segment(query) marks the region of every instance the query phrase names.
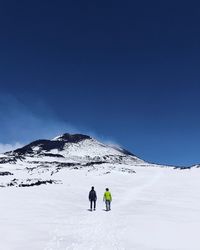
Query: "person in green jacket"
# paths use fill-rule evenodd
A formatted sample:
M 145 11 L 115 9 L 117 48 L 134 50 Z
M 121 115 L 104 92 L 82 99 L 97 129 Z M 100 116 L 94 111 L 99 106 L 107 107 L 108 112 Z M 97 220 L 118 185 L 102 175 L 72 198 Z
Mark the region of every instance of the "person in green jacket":
M 106 188 L 106 190 L 104 194 L 103 201 L 105 202 L 106 206 L 106 211 L 110 211 L 111 210 L 111 206 L 112 196 L 108 188 Z

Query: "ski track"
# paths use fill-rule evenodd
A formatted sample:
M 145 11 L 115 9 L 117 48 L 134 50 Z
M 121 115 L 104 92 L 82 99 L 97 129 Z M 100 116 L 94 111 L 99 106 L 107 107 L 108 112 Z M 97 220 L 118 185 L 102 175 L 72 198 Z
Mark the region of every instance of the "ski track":
M 56 174 L 56 178 L 64 180 L 62 185 L 50 185 L 28 188 L 10 188 L 0 189 L 1 198 L 0 213 L 0 232 L 1 238 L 0 249 L 5 250 L 119 250 L 200 250 L 199 243 L 200 219 L 199 214 L 200 208 L 199 179 L 200 175 L 199 169 L 179 171 L 167 168 L 151 168 L 133 167 L 137 174 L 129 174 L 113 170 L 111 174 L 103 175 L 101 170 L 89 173 L 85 171 L 65 170 Z M 97 210 L 92 212 L 88 211 L 89 206 L 88 193 L 93 184 L 97 192 Z M 110 188 L 113 198 L 111 212 L 105 212 L 105 205 L 102 200 L 106 186 Z
M 121 244 L 119 239 L 114 230 L 114 228 L 119 227 L 117 223 L 117 217 L 120 211 L 125 211 L 126 207 L 132 203 L 133 203 L 136 198 L 139 197 L 144 190 L 149 188 L 157 182 L 163 175 L 163 171 L 158 171 L 151 179 L 143 181 L 146 184 L 135 186 L 126 193 L 121 200 L 113 204 L 114 209 L 109 212 L 106 212 L 103 207 L 98 206 L 97 202 L 97 210 L 92 212 L 84 208 L 83 209 L 84 213 L 77 215 L 76 219 L 72 218 L 67 220 L 62 218 L 53 222 L 57 225 L 55 229 L 52 233 L 52 238 L 45 248 L 44 250 L 110 250 L 126 250 Z M 69 232 L 69 226 L 74 235 L 66 235 L 65 232 Z M 75 227 L 79 224 L 79 228 Z M 123 228 L 121 231 L 123 235 Z M 72 242 L 69 246 L 69 242 Z M 90 214 L 88 217 L 88 212 Z M 56 216 L 59 218 L 59 215 Z
M 91 212 L 86 210 L 84 214 L 77 216 L 75 220 L 74 219 L 58 221 L 56 220 L 55 222 L 57 225 L 55 229 L 52 233 L 52 240 L 47 244 L 50 245 L 43 250 L 78 250 L 111 249 L 121 250 L 124 248 L 119 247 L 119 243 L 112 229 L 115 220 L 113 212 L 106 212 L 102 209 L 99 208 L 99 210 Z M 74 236 L 65 234 L 66 231 L 69 232 L 69 224 Z M 104 221 L 108 218 L 108 223 Z M 90 246 L 88 249 L 88 241 Z M 72 242 L 69 246 L 69 242 Z M 90 214 L 88 217 L 88 213 Z
M 122 152 L 122 149 L 106 145 L 84 135 L 73 135 L 65 134 L 50 140 L 36 141 L 19 150 L 17 154 L 11 151 L 9 155 L 0 155 L 2 171 L 10 171 L 13 175 L 4 176 L 4 174 L 0 176 L 1 186 L 6 186 L 13 183 L 12 179 L 16 180 L 15 186 L 0 189 L 0 250 L 199 250 L 200 212 L 200 169 L 196 166 L 187 171 L 148 163 L 138 158 Z M 97 210 L 93 212 L 88 211 L 89 202 L 88 195 L 91 186 L 95 186 L 97 193 Z M 45 185 L 22 188 L 20 184 L 33 183 L 39 179 L 43 180 L 56 179 L 63 185 Z M 111 189 L 113 200 L 110 213 L 105 211 L 105 205 L 102 200 L 106 186 Z

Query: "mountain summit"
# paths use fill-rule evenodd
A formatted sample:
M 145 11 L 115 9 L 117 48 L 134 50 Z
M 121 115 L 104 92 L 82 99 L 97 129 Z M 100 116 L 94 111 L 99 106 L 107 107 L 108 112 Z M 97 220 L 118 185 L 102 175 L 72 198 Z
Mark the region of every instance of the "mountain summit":
M 51 140 L 43 139 L 38 140 L 34 141 L 27 145 L 21 148 L 17 149 L 13 151 L 14 154 L 23 155 L 25 155 L 30 154 L 28 155 L 34 154 L 32 155 L 43 153 L 51 152 L 52 150 L 60 152 L 66 149 L 65 146 L 68 145 L 73 144 L 77 144 L 83 141 L 88 140 L 92 140 L 92 138 L 86 135 L 78 134 L 71 134 L 65 133 L 64 135 L 58 136 Z M 7 153 L 12 155 L 12 152 Z
M 90 136 L 81 134 L 72 134 L 66 133 L 60 136 L 55 137 L 53 140 L 56 141 L 62 141 L 70 143 L 77 143 L 84 140 L 89 139 L 93 139 Z

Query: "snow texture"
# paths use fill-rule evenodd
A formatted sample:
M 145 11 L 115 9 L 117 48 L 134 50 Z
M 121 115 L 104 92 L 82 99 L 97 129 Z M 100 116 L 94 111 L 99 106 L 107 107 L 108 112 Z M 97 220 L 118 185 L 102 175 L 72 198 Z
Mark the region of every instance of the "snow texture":
M 200 172 L 197 165 L 189 169 L 166 167 L 147 163 L 136 157 L 121 150 L 114 149 L 91 138 L 82 140 L 78 142 L 65 142 L 62 150 L 56 148 L 49 150 L 40 150 L 44 145 L 34 145 L 31 150 L 5 153 L 0 159 L 0 187 L 1 204 L 0 209 L 0 249 L 5 250 L 131 250 L 199 250 L 200 212 Z M 91 186 L 94 186 L 98 197 L 96 211 L 89 211 L 89 205 L 88 196 Z M 110 188 L 113 198 L 110 212 L 106 212 L 103 200 L 103 194 L 106 187 Z M 61 136 L 52 140 L 62 142 Z

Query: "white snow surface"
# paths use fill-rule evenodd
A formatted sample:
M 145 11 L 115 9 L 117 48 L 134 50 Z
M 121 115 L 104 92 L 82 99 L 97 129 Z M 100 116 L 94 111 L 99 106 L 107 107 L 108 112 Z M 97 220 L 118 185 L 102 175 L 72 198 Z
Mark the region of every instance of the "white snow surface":
M 69 157 L 85 157 L 89 156 L 92 157 L 96 157 L 96 156 L 100 157 L 108 155 L 115 155 L 122 156 L 125 154 L 119 151 L 122 149 L 113 148 L 113 147 L 102 143 L 94 139 L 88 139 L 75 143 L 67 143 L 62 151 L 56 150 L 54 149 L 49 152 L 56 154 L 60 154 L 69 159 Z M 59 137 L 57 137 L 52 140 L 60 140 Z M 143 161 L 137 158 L 138 157 L 132 157 L 139 160 L 142 162 L 144 162 Z
M 62 150 L 58 147 L 48 151 L 42 149 L 42 145 L 33 144 L 32 150 L 18 154 L 14 152 L 0 155 L 0 250 L 200 250 L 199 238 L 200 224 L 200 172 L 199 165 L 184 170 L 148 163 L 136 157 L 117 149 L 99 142 L 94 139 L 87 139 L 76 143 L 66 143 Z M 96 211 L 89 211 L 89 205 L 88 196 L 91 186 L 94 186 L 98 197 Z M 111 211 L 106 212 L 103 200 L 103 194 L 106 187 L 110 188 L 113 198 Z M 62 135 L 53 139 L 53 141 L 62 140 Z M 39 182 L 45 182 L 41 185 L 35 186 Z M 50 184 L 52 180 L 54 184 Z
M 63 182 L 59 185 L 44 185 L 25 188 L 16 187 L 0 188 L 0 195 L 0 249 L 5 250 L 200 250 L 199 238 L 200 226 L 200 171 L 196 167 L 189 170 L 175 170 L 171 168 L 151 167 L 131 167 L 137 172 L 132 174 L 115 170 L 106 175 L 102 166 L 91 172 L 89 167 L 80 170 L 70 169 L 63 169 L 52 177 Z M 89 206 L 88 197 L 89 189 L 94 185 L 98 195 L 97 210 L 92 212 L 88 211 Z M 112 208 L 110 212 L 104 211 L 103 194 L 106 187 L 110 188 L 113 197 Z M 27 172 L 17 171 L 18 165 L 14 172 L 16 178 L 25 178 Z M 14 177 L 0 176 L 0 180 Z M 6 165 L 0 169 L 8 169 L 9 165 Z M 43 174 L 48 178 L 50 174 L 48 172 Z M 10 165 L 10 170 L 14 167 Z

